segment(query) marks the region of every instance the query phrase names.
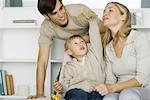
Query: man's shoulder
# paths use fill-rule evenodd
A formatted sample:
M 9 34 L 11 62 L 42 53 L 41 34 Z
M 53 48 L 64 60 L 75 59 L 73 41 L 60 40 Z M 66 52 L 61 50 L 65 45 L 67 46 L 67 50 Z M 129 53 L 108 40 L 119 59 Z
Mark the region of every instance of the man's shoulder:
M 41 28 L 54 28 L 52 27 L 53 25 L 53 24 L 51 20 L 47 20 L 45 18 L 41 25 Z
M 84 12 L 85 11 L 89 11 L 87 10 L 91 11 L 91 9 L 85 5 L 83 4 L 69 4 L 65 6 L 66 9 L 69 13 L 70 14 L 73 16 L 79 15 L 80 14 Z
M 82 4 L 69 4 L 64 6 L 67 8 L 70 8 L 71 9 L 75 7 L 75 9 L 77 9 L 81 7 L 88 7 L 86 5 Z

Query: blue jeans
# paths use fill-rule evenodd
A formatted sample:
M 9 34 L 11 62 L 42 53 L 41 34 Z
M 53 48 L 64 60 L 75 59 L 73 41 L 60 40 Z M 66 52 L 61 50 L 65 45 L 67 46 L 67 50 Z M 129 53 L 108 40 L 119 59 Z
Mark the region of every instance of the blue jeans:
M 89 93 L 84 91 L 85 90 L 74 88 L 76 89 L 72 89 L 66 92 L 65 99 L 66 100 L 102 100 L 103 97 L 97 92 L 95 91 L 93 91 Z

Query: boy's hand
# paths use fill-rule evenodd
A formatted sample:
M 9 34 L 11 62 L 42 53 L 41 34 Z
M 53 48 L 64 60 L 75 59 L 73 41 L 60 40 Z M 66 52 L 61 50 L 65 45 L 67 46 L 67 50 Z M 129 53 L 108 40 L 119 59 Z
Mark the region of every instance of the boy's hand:
M 56 83 L 55 81 L 53 85 L 56 90 L 61 91 L 63 87 L 61 83 L 58 81 L 56 81 Z
M 90 43 L 90 36 L 88 34 L 85 34 L 81 35 L 83 39 L 84 39 L 86 43 Z

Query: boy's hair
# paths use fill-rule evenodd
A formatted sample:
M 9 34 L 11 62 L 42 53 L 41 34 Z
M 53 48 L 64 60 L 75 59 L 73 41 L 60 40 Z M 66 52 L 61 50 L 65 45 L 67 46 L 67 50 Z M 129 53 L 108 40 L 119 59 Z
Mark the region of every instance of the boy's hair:
M 66 40 L 64 47 L 66 52 L 69 48 L 69 45 L 73 39 L 78 38 L 80 38 L 84 40 L 82 37 L 83 36 L 78 35 L 74 35 L 70 37 Z
M 56 2 L 57 0 L 38 0 L 38 5 L 37 6 L 39 11 L 42 15 L 46 14 L 47 16 L 48 13 L 52 13 L 55 8 L 56 4 Z M 59 3 L 62 3 L 62 0 L 58 0 L 61 2 Z

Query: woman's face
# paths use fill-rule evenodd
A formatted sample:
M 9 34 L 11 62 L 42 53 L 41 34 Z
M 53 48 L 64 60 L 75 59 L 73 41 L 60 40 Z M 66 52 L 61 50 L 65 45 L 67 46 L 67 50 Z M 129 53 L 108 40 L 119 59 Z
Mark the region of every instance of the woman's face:
M 105 8 L 103 13 L 103 17 L 101 18 L 103 18 L 104 26 L 109 27 L 107 28 L 117 27 L 122 24 L 123 21 L 121 20 L 125 20 L 124 19 L 123 15 L 118 7 L 120 6 L 118 5 L 119 6 L 114 5 L 116 4 L 110 3 L 108 4 L 107 4 Z

